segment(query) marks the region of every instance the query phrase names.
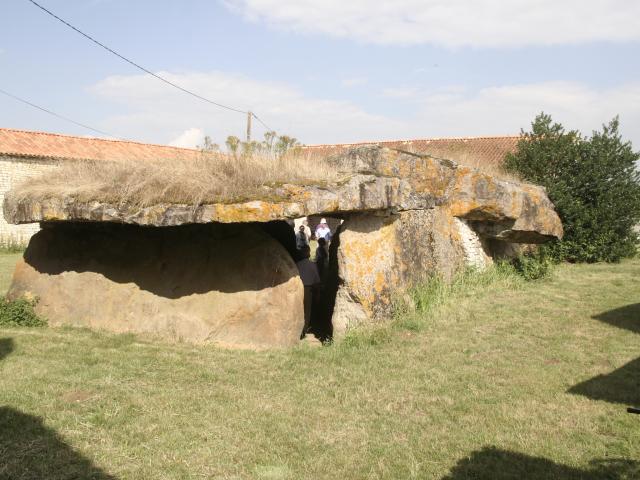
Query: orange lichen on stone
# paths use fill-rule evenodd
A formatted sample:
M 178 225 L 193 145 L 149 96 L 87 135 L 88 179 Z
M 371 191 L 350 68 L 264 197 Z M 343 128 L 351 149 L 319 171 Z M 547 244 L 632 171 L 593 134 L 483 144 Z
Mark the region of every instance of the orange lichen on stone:
M 390 291 L 397 286 L 399 281 L 399 271 L 395 252 L 396 238 L 395 218 L 387 217 L 363 217 L 351 220 L 340 236 L 340 260 L 341 270 L 340 274 L 350 284 L 350 290 L 360 302 L 368 315 L 374 315 L 377 308 L 382 304 L 390 304 Z
M 226 223 L 238 223 L 254 221 L 269 221 L 281 217 L 283 212 L 283 205 L 260 201 L 254 201 L 240 204 L 216 204 L 212 206 L 212 213 L 210 218 L 214 221 Z

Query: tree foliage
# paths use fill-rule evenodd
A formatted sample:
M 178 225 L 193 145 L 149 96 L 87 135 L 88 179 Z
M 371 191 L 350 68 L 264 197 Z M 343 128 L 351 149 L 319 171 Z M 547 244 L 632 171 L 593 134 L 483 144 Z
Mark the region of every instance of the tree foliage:
M 548 250 L 554 259 L 575 262 L 617 261 L 624 257 L 635 255 L 638 239 L 633 227 L 640 222 L 640 176 L 637 163 L 640 158 L 640 153 L 634 152 L 631 143 L 623 141 L 619 132 L 619 121 L 617 117 L 599 131 L 595 131 L 590 138 L 582 136 L 577 130 L 566 131 L 561 124 L 553 122 L 551 116 L 541 113 L 532 124 L 532 132 L 523 132 L 516 153 L 507 155 L 505 167 L 508 171 L 516 172 L 526 180 L 546 187 L 549 197 L 554 204 L 563 223 L 565 234 L 563 240 L 549 246 Z
M 203 144 L 202 145 L 198 145 L 196 148 L 206 153 L 212 153 L 219 152 L 220 148 L 218 144 L 213 142 L 210 136 L 205 136 L 203 140 Z
M 232 156 L 237 157 L 241 155 L 245 157 L 250 157 L 254 155 L 260 155 L 275 158 L 279 158 L 291 151 L 293 151 L 301 146 L 297 139 L 286 135 L 279 135 L 274 131 L 267 131 L 264 135 L 264 141 L 259 141 L 253 140 L 249 142 L 242 141 L 237 137 L 232 135 L 228 136 L 225 143 L 228 151 Z

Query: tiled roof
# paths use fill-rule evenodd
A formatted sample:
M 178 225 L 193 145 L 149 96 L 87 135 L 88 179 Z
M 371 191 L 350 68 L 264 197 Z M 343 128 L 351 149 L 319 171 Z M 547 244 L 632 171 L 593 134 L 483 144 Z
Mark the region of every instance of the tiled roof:
M 80 137 L 48 133 L 0 128 L 0 156 L 13 156 L 33 158 L 62 159 L 115 160 L 121 159 L 138 160 L 169 159 L 196 159 L 200 154 L 199 150 L 133 142 Z M 460 163 L 495 164 L 501 163 L 508 152 L 514 152 L 520 136 L 496 136 L 489 137 L 443 138 L 383 141 L 328 145 L 314 145 L 303 148 L 324 155 L 335 153 L 359 145 L 374 144 L 447 158 Z
M 197 150 L 133 142 L 69 136 L 42 132 L 26 131 L 0 128 L 0 156 L 12 156 L 33 158 L 62 159 L 111 160 L 127 159 L 131 160 L 182 159 L 188 160 L 197 158 L 201 153 Z
M 438 157 L 446 158 L 464 164 L 471 162 L 476 164 L 495 165 L 502 163 L 506 154 L 515 151 L 519 136 L 490 136 L 485 137 L 477 137 L 443 138 L 365 142 L 349 144 L 325 145 L 316 145 L 305 147 L 311 151 L 326 154 L 338 153 L 339 151 L 359 145 L 376 144 L 391 148 L 395 148 L 420 153 L 426 153 Z

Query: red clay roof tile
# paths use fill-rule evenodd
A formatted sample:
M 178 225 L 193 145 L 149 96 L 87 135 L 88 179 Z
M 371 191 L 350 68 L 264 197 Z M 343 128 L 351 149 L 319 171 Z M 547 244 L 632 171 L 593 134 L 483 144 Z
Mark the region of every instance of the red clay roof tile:
M 195 159 L 201 154 L 198 150 L 125 141 L 109 140 L 78 137 L 41 132 L 6 129 L 0 128 L 0 155 L 36 158 L 60 159 L 114 160 L 123 159 L 138 160 L 169 159 Z
M 325 154 L 337 153 L 344 149 L 360 145 L 375 144 L 391 148 L 403 149 L 418 153 L 424 153 L 439 157 L 446 158 L 461 163 L 473 162 L 479 165 L 496 165 L 502 163 L 506 154 L 514 151 L 521 136 L 488 136 L 484 137 L 470 137 L 400 140 L 331 145 L 314 145 L 306 147 L 308 150 Z

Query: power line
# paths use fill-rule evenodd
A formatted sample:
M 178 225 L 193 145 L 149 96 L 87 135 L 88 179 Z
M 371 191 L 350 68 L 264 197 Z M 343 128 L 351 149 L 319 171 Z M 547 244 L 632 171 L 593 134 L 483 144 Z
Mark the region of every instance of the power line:
M 264 126 L 267 131 L 275 131 L 272 129 L 263 121 L 254 113 L 252 112 L 251 114 L 258 122 Z
M 248 114 L 248 111 L 234 108 L 211 100 L 172 82 L 120 54 L 109 47 L 90 36 L 74 26 L 33 0 L 26 0 L 28 1 L 43 11 L 92 42 L 140 70 L 154 77 L 159 80 L 192 96 L 208 103 L 237 113 Z M 267 125 L 254 114 L 250 114 L 268 129 Z
M 113 138 L 118 138 L 118 137 L 94 128 L 61 115 L 54 112 L 10 93 L 1 89 L 0 88 L 0 93 L 1 93 L 15 100 L 23 103 L 37 109 L 56 117 L 84 128 L 92 131 L 101 135 Z

